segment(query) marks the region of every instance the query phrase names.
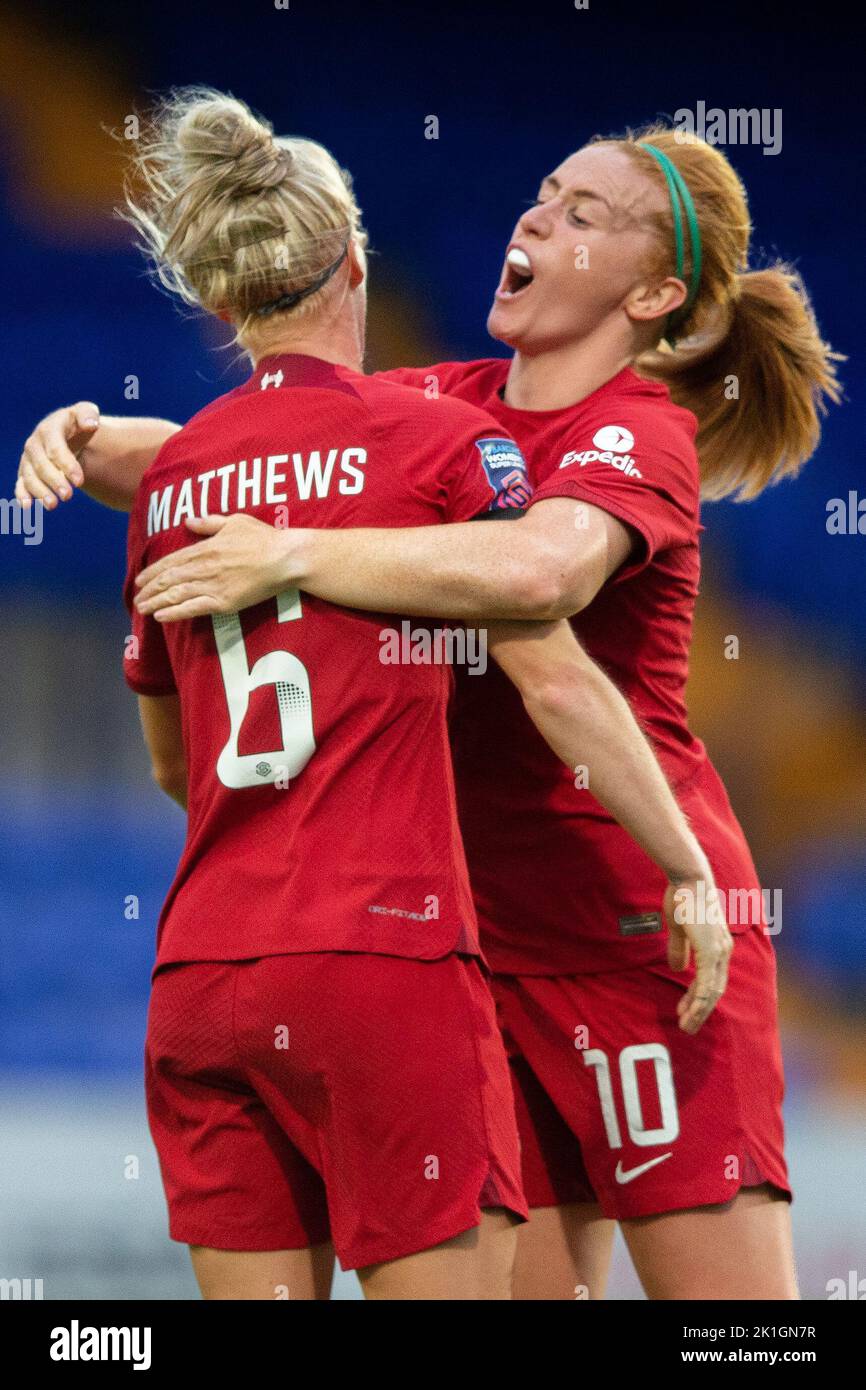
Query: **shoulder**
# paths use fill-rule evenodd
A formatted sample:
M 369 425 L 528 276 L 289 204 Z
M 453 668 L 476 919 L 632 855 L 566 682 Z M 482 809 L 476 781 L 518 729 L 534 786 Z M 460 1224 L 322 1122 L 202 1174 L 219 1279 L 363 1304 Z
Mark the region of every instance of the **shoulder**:
M 675 404 L 665 384 L 642 378 L 628 369 L 584 401 L 575 416 L 575 426 L 569 448 L 559 466 L 574 462 L 584 465 L 599 462 L 635 477 L 641 477 L 654 487 L 679 494 L 697 503 L 700 486 L 699 462 L 695 444 L 697 421 L 691 412 Z
M 428 395 L 441 394 L 454 395 L 473 400 L 482 399 L 492 394 L 506 379 L 510 359 L 491 358 L 466 361 L 445 361 L 422 367 L 406 367 L 376 374 L 376 380 L 388 380 L 421 389 Z
M 172 445 L 184 447 L 203 429 L 210 429 L 216 422 L 220 415 L 230 411 L 251 395 L 253 384 L 251 380 L 247 380 L 236 387 L 207 403 L 191 416 L 184 426 L 166 441 L 165 449 L 169 449 Z
M 377 375 L 368 379 L 363 389 L 365 399 L 381 427 L 427 438 L 431 447 L 439 450 L 450 442 L 456 448 L 469 437 L 486 435 L 503 436 L 503 428 L 483 408 L 470 401 L 436 391 L 423 389 Z
M 160 476 L 179 459 L 188 455 L 191 448 L 216 425 L 220 414 L 227 411 L 248 389 L 247 382 L 240 386 L 208 403 L 197 411 L 185 424 L 165 441 L 143 475 L 139 487 L 139 495 L 155 477 Z
M 697 431 L 697 419 L 692 412 L 674 403 L 668 388 L 664 383 L 643 378 L 630 369 L 619 377 L 606 398 L 604 391 L 596 393 L 597 399 L 593 407 L 596 417 L 616 412 L 636 427 L 646 448 L 656 447 L 681 454 L 684 459 L 696 462 L 695 438 Z

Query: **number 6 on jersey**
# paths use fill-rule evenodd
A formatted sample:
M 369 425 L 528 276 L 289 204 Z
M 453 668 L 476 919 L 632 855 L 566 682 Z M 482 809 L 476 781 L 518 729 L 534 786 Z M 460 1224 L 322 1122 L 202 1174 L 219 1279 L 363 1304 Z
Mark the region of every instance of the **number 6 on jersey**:
M 296 776 L 304 767 L 315 750 L 309 672 L 296 655 L 282 649 L 269 652 L 258 659 L 250 671 L 239 614 L 213 615 L 212 621 L 230 720 L 230 733 L 217 761 L 217 774 L 223 785 L 233 789 L 267 785 Z M 239 737 L 253 691 L 268 685 L 275 685 L 280 724 L 281 746 L 277 749 L 245 754 L 239 754 Z M 276 597 L 278 623 L 299 620 L 303 617 L 299 591 L 291 588 Z

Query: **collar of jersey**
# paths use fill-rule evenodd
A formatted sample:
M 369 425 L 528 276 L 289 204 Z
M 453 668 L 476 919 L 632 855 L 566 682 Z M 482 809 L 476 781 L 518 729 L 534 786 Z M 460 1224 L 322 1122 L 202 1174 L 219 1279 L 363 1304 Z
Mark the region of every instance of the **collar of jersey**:
M 572 412 L 589 402 L 596 403 L 608 393 L 617 391 L 624 387 L 629 387 L 637 383 L 641 386 L 648 385 L 652 386 L 656 383 L 647 382 L 636 374 L 631 367 L 627 366 L 588 395 L 570 405 L 547 410 L 536 410 L 512 406 L 504 400 L 502 395 L 504 391 L 507 379 L 507 374 L 496 392 L 498 410 L 509 412 L 514 415 L 538 420 L 549 419 Z
M 342 374 L 350 372 L 349 368 L 311 355 L 298 353 L 288 353 L 271 355 L 261 359 L 249 380 L 249 385 L 261 385 L 263 378 L 269 377 L 269 385 L 287 386 L 320 384 L 342 379 Z

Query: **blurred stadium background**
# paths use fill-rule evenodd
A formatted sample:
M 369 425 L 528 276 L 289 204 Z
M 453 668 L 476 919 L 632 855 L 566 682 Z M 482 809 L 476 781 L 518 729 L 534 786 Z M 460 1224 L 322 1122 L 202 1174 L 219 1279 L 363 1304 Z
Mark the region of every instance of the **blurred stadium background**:
M 159 414 L 181 420 L 243 377 L 236 353 L 149 286 L 124 226 L 110 215 L 119 190 L 119 150 L 105 134 L 166 84 L 201 81 L 234 91 L 270 116 L 279 130 L 318 137 L 352 170 L 377 253 L 372 270 L 371 367 L 495 353 L 482 327 L 510 226 L 544 171 L 588 136 L 696 105 L 781 108 L 783 149 L 770 157 L 754 146 L 728 149 L 750 190 L 758 248 L 797 258 L 830 341 L 854 358 L 842 368 L 849 402 L 828 420 L 823 446 L 801 480 L 749 506 L 707 507 L 704 590 L 699 607 L 691 698 L 693 724 L 714 755 L 749 834 L 765 886 L 783 891 L 783 926 L 777 937 L 789 1092 L 787 1110 L 799 1260 L 805 1296 L 825 1298 L 829 1279 L 866 1274 L 866 954 L 863 950 L 866 781 L 866 611 L 862 599 L 866 536 L 828 534 L 827 502 L 862 486 L 858 283 L 862 224 L 851 167 L 856 96 L 840 85 L 844 37 L 830 7 L 730 6 L 649 20 L 607 0 L 580 12 L 567 0 L 412 7 L 291 0 L 291 5 L 124 6 L 91 0 L 79 6 L 6 6 L 0 19 L 0 194 L 4 496 L 10 496 L 21 442 L 48 408 L 89 397 L 107 413 Z M 43 1278 L 45 1298 L 182 1298 L 196 1295 L 185 1251 L 168 1243 L 156 1160 L 146 1129 L 139 1074 L 154 925 L 182 840 L 182 817 L 149 783 L 133 703 L 121 680 L 125 520 L 79 498 L 46 520 L 42 544 L 0 536 L 2 599 L 0 922 L 0 1276 Z M 620 1249 L 612 1297 L 641 1296 Z M 725 659 L 725 637 L 739 636 L 739 659 Z M 424 138 L 427 116 L 439 118 L 438 140 Z M 356 1297 L 355 1281 L 344 1278 L 337 1296 Z

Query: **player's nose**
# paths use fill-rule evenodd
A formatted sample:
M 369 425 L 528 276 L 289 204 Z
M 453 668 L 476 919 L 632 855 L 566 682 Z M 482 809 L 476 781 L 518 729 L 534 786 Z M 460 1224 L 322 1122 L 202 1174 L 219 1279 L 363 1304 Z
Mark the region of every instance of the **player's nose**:
M 552 214 L 549 200 L 542 203 L 536 203 L 527 208 L 520 218 L 518 225 L 518 235 L 522 233 L 528 236 L 545 237 L 550 234 L 553 213 Z

